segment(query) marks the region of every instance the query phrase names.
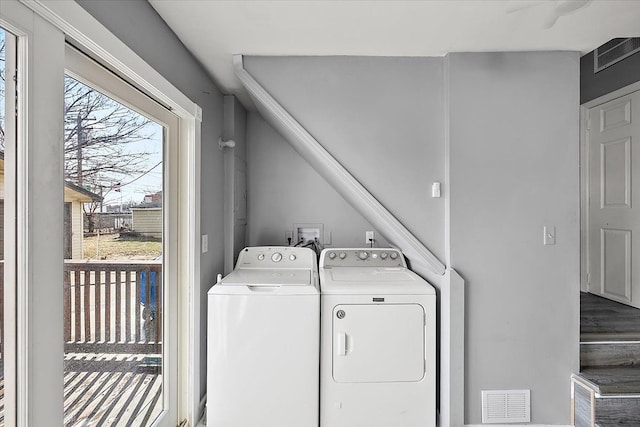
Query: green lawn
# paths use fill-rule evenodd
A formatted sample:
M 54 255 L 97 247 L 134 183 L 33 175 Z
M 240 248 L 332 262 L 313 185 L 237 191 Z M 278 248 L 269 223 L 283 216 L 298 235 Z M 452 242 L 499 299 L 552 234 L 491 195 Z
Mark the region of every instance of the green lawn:
M 83 259 L 100 260 L 152 260 L 162 254 L 162 242 L 143 238 L 144 237 L 132 237 L 120 238 L 119 234 L 104 235 L 85 237 L 83 244 Z

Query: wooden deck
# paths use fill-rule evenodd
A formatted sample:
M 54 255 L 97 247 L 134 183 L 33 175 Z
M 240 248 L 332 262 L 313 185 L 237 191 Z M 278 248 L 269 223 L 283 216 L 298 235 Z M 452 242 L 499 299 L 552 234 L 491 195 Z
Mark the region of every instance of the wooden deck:
M 162 340 L 162 263 L 157 261 L 121 262 L 99 261 L 65 261 L 63 288 L 64 294 L 64 427 L 107 426 L 146 426 L 151 424 L 163 409 Z M 4 378 L 2 366 L 3 338 L 0 332 L 0 426 L 4 427 Z M 2 303 L 0 299 L 0 331 L 2 330 Z M 0 278 L 0 296 L 4 285 Z
M 65 427 L 103 426 L 124 427 L 149 425 L 161 413 L 163 405 L 162 392 L 162 376 L 159 365 L 160 357 L 156 355 L 152 356 L 124 354 L 81 354 L 73 353 L 65 355 L 64 394 L 64 423 Z M 4 426 L 4 380 L 0 377 L 0 426 Z
M 162 375 L 160 371 L 159 356 L 108 354 L 67 354 L 65 358 L 64 397 L 64 425 L 69 427 L 92 426 L 147 426 L 161 413 L 163 404 L 162 393 Z
M 64 283 L 65 347 L 64 406 L 64 423 L 65 427 L 102 426 L 149 426 L 162 410 L 162 304 L 155 304 L 162 301 L 162 263 L 154 261 L 132 262 L 82 262 L 66 261 Z

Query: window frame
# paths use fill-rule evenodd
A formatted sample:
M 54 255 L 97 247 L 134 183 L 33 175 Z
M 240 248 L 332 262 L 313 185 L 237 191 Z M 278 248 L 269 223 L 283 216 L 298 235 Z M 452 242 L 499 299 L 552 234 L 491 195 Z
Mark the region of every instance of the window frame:
M 16 113 L 17 104 L 18 52 L 18 36 L 8 29 L 6 24 L 0 19 L 0 26 L 5 33 L 5 139 L 4 162 L 4 200 L 3 207 L 4 233 L 3 237 L 4 253 L 3 302 L 4 329 L 2 333 L 3 345 L 3 375 L 5 391 L 4 396 L 4 420 L 6 425 L 16 425 L 17 382 L 18 381 L 16 352 L 17 348 L 16 336 L 17 322 L 16 302 L 17 296 L 16 292 L 18 248 L 17 241 L 18 203 L 17 162 L 17 137 L 18 117 Z M 7 76 L 14 77 L 7 80 Z

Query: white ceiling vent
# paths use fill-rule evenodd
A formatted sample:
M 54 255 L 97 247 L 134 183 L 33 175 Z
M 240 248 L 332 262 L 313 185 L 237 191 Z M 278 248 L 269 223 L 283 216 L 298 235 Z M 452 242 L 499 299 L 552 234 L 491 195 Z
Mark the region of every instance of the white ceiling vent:
M 639 51 L 640 51 L 640 37 L 634 38 L 615 38 L 595 49 L 594 54 L 594 72 L 596 73 L 618 62 Z
M 481 391 L 482 397 L 482 423 L 526 423 L 530 422 L 530 390 L 489 390 L 487 391 Z

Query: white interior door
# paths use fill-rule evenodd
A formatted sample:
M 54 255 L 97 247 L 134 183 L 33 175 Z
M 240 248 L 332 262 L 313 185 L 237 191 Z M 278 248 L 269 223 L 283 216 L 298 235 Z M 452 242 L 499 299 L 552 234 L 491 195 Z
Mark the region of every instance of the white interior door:
M 639 263 L 633 263 L 633 253 L 639 253 L 640 210 L 637 205 L 640 201 L 640 112 L 640 91 L 630 94 L 589 109 L 588 135 L 589 151 L 589 197 L 588 201 L 589 255 L 589 292 L 640 308 L 640 277 L 638 273 Z

